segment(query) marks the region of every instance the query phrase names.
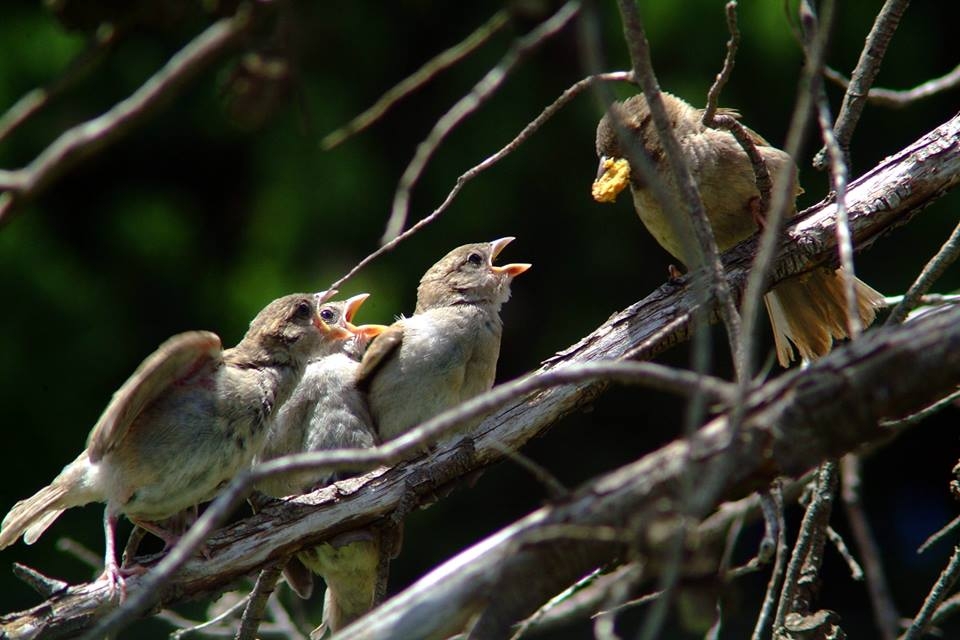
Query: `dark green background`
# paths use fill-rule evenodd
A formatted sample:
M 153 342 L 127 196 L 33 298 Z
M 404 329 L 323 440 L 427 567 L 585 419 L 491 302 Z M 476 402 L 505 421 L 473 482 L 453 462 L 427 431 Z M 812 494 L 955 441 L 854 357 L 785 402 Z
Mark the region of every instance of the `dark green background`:
M 210 328 L 234 345 L 257 310 L 282 293 L 324 288 L 377 246 L 400 174 L 435 121 L 501 57 L 512 41 L 546 15 L 533 8 L 471 57 L 396 106 L 380 123 L 329 153 L 318 142 L 435 54 L 460 40 L 501 6 L 496 3 L 290 1 L 253 44 L 293 60 L 294 76 L 262 119 L 231 102 L 230 80 L 238 55 L 216 64 L 158 115 L 60 179 L 0 230 L 0 363 L 4 434 L 0 511 L 44 485 L 76 454 L 111 394 L 158 343 L 180 330 Z M 644 231 L 625 197 L 613 207 L 594 204 L 588 193 L 596 168 L 592 135 L 601 110 L 594 95 L 579 97 L 511 156 L 466 186 L 442 219 L 376 262 L 343 288 L 343 295 L 371 292 L 359 320 L 382 323 L 413 309 L 417 279 L 430 264 L 457 244 L 515 235 L 503 261 L 532 261 L 534 268 L 517 280 L 503 315 L 506 324 L 498 378 L 505 381 L 529 370 L 664 282 L 669 258 Z M 916 545 L 956 514 L 946 486 L 958 454 L 955 410 L 949 410 L 870 459 L 865 471 L 865 499 L 877 529 L 894 594 L 904 616 L 912 616 L 950 551 L 945 543 L 918 557 Z M 210 21 L 191 3 L 170 3 L 162 20 L 149 2 L 139 2 L 142 11 L 109 57 L 88 78 L 0 145 L 0 167 L 22 167 L 67 127 L 99 114 L 130 93 Z M 574 28 L 567 29 L 524 62 L 493 99 L 456 130 L 435 156 L 413 194 L 411 213 L 417 220 L 442 202 L 457 176 L 497 150 L 585 72 Z M 585 413 L 564 420 L 525 451 L 570 486 L 641 455 L 679 434 L 682 402 L 647 390 L 612 390 Z M 543 488 L 513 465 L 490 469 L 476 485 L 408 518 L 405 550 L 394 566 L 391 587 L 395 592 L 459 550 L 542 504 Z M 746 123 L 777 145 L 784 140 L 802 57 L 778 2 L 744 2 L 739 13 L 743 39 L 735 73 L 720 102 L 740 110 Z M 727 34 L 721 2 L 641 2 L 660 86 L 700 105 L 721 63 Z M 66 26 L 36 2 L 6 2 L 0 14 L 0 109 L 56 77 L 83 48 L 87 31 Z M 959 57 L 951 2 L 914 2 L 894 39 L 877 83 L 902 89 L 951 70 Z M 960 197 L 952 193 L 858 259 L 858 275 L 886 294 L 902 293 L 956 223 Z M 91 570 L 55 548 L 58 537 L 69 536 L 101 554 L 100 506 L 69 510 L 33 548 L 18 544 L 0 553 L 0 611 L 22 609 L 40 600 L 6 570 L 16 560 L 71 582 L 90 578 Z M 956 90 L 899 112 L 868 107 L 852 144 L 854 177 L 952 116 L 960 103 Z M 838 611 L 851 638 L 873 635 L 865 592 L 830 553 L 821 605 Z M 849 73 L 880 2 L 842 3 L 834 35 L 829 64 Z M 627 69 L 629 64 L 614 5 L 599 6 L 607 70 Z M 800 162 L 805 206 L 824 197 L 827 179 L 808 167 L 817 145 L 812 137 Z M 735 619 L 752 623 L 766 574 L 733 584 L 740 597 Z M 63 20 L 80 28 L 127 4 L 105 0 Z M 681 346 L 662 356 L 665 362 L 685 366 L 688 350 Z M 936 290 L 960 288 L 960 272 L 952 268 Z M 148 621 L 136 628 L 159 638 L 167 625 Z M 728 375 L 722 337 L 717 343 L 717 373 Z M 759 533 L 748 529 L 740 553 L 748 556 Z M 625 617 L 624 632 L 634 634 L 638 615 Z M 316 618 L 321 597 L 316 596 L 307 613 Z M 571 629 L 568 637 L 585 637 L 589 627 Z M 181 609 L 202 619 L 202 606 Z M 829 88 L 835 112 L 841 94 Z

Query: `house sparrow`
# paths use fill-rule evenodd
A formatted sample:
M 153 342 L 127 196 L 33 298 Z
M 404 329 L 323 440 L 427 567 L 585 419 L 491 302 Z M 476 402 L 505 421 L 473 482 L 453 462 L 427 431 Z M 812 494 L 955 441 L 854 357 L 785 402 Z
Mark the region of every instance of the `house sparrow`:
M 492 261 L 515 238 L 507 237 L 492 242 L 469 244 L 454 249 L 428 270 L 420 281 L 414 315 L 398 320 L 374 340 L 363 357 L 358 375 L 358 384 L 368 389 L 370 406 L 381 440 L 395 438 L 441 412 L 490 389 L 493 385 L 503 326 L 499 313 L 502 304 L 509 299 L 511 280 L 531 267 L 530 263 L 493 266 Z
M 663 92 L 664 105 L 698 188 L 720 250 L 725 251 L 757 231 L 759 196 L 752 166 L 747 155 L 731 133 L 701 124 L 702 111 L 676 97 Z M 764 297 L 772 325 L 779 363 L 786 368 L 794 358 L 794 345 L 803 360 L 814 360 L 830 351 L 833 340 L 847 338 L 846 306 L 842 275 L 838 270 L 822 268 L 782 282 Z M 630 167 L 625 158 L 627 148 L 618 137 L 612 116 L 609 112 L 599 122 L 596 137 L 596 150 L 600 158 L 600 170 L 593 189 L 594 199 L 611 203 L 629 182 L 635 210 L 649 231 L 663 248 L 686 265 L 692 262 L 685 249 L 695 237 L 687 215 L 667 215 L 638 171 Z M 644 96 L 638 94 L 615 106 L 632 142 L 650 158 L 660 178 L 668 189 L 676 191 L 675 183 Z M 756 133 L 747 129 L 773 180 L 788 179 L 797 184 L 797 168 L 787 153 L 772 146 Z M 883 302 L 882 296 L 860 280 L 855 280 L 858 313 L 863 326 L 871 324 Z M 796 214 L 795 205 L 789 215 Z M 796 194 L 803 192 L 797 185 Z
M 255 458 L 254 464 L 293 453 L 348 448 L 369 448 L 379 443 L 365 395 L 354 385 L 360 359 L 369 341 L 388 327 L 381 325 L 353 326 L 352 319 L 369 294 L 360 294 L 345 301 L 327 302 L 320 306 L 320 316 L 326 324 L 348 331 L 353 337 L 342 341 L 325 341 L 311 354 L 303 375 L 290 397 L 271 418 L 263 448 Z M 288 583 L 302 598 L 309 598 L 313 588 L 313 573 L 322 576 L 327 586 L 323 614 L 324 624 L 335 632 L 373 607 L 385 581 L 386 562 L 381 562 L 380 537 L 376 531 L 360 530 L 350 532 L 310 549 L 305 550 L 290 559 L 283 570 Z M 257 489 L 276 498 L 302 493 L 328 484 L 335 479 L 330 473 L 308 473 L 271 478 L 258 484 Z
M 44 489 L 14 505 L 0 526 L 0 550 L 22 537 L 31 545 L 65 509 L 97 501 L 106 503 L 104 522 L 106 539 L 104 575 L 123 598 L 125 569 L 118 568 L 115 553 L 115 529 L 119 514 L 167 540 L 171 535 L 156 523 L 212 498 L 223 484 L 248 465 L 264 438 L 269 415 L 286 400 L 298 382 L 307 359 L 322 341 L 340 341 L 352 335 L 340 327 L 327 325 L 317 311 L 326 294 L 292 294 L 271 302 L 254 318 L 239 345 L 223 351 L 219 336 L 207 331 L 184 332 L 167 340 L 139 366 L 113 397 L 88 437 L 87 448 Z

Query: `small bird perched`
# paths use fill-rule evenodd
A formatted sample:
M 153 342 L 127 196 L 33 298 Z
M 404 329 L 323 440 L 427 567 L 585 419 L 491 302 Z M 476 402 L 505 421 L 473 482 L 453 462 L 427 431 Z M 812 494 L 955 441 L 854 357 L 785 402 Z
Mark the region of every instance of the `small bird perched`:
M 451 251 L 427 271 L 420 281 L 414 315 L 398 320 L 374 340 L 364 355 L 358 375 L 358 384 L 368 389 L 370 406 L 381 439 L 389 441 L 443 411 L 490 389 L 494 381 L 502 334 L 501 305 L 510 298 L 510 285 L 513 278 L 530 268 L 530 264 L 493 265 L 493 260 L 515 238 L 507 237 L 490 242 L 464 245 Z
M 124 575 L 115 558 L 115 529 L 119 514 L 168 541 L 171 535 L 156 523 L 213 497 L 221 485 L 247 466 L 265 438 L 267 419 L 285 401 L 296 385 L 308 357 L 322 341 L 337 341 L 353 335 L 339 327 L 325 324 L 317 310 L 326 293 L 292 294 L 273 301 L 254 318 L 246 334 L 235 348 L 224 350 L 217 334 L 204 331 L 185 332 L 169 339 L 144 361 L 113 397 L 88 437 L 87 448 L 44 489 L 14 505 L 0 526 L 0 550 L 22 537 L 31 545 L 65 509 L 97 501 L 106 503 L 104 520 L 106 541 L 104 575 L 123 597 Z
M 701 121 L 703 111 L 670 94 L 662 93 L 664 106 L 696 183 L 719 249 L 723 252 L 755 233 L 762 220 L 754 171 L 748 156 L 731 133 L 705 126 Z M 812 360 L 829 353 L 833 340 L 847 338 L 846 304 L 841 271 L 822 268 L 782 282 L 765 295 L 764 299 L 772 325 L 779 363 L 786 368 L 794 357 L 793 343 L 803 360 Z M 688 266 L 693 262 L 685 249 L 695 238 L 691 223 L 686 215 L 666 213 L 637 169 L 629 166 L 626 156 L 628 147 L 619 139 L 613 118 L 609 112 L 599 122 L 596 135 L 596 150 L 600 160 L 600 169 L 593 187 L 593 197 L 600 202 L 612 202 L 629 182 L 635 210 L 649 231 L 664 249 Z M 665 187 L 676 194 L 677 189 L 644 95 L 636 95 L 615 106 L 632 143 L 649 158 Z M 758 134 L 747 129 L 773 180 L 791 179 L 797 195 L 802 192 L 797 183 L 797 167 L 787 153 L 772 146 Z M 870 326 L 883 302 L 883 296 L 857 278 L 855 284 L 858 312 L 863 326 Z M 796 214 L 795 205 L 789 215 Z
M 345 301 L 328 302 L 320 306 L 320 314 L 326 324 L 347 330 L 353 337 L 339 342 L 324 341 L 311 355 L 301 379 L 291 396 L 272 417 L 263 449 L 255 458 L 255 464 L 293 453 L 348 448 L 369 448 L 379 443 L 365 395 L 354 385 L 359 361 L 370 339 L 388 328 L 384 325 L 352 325 L 352 319 L 369 294 L 360 294 Z M 311 571 L 323 577 L 327 585 L 323 616 L 325 625 L 334 632 L 372 608 L 382 581 L 381 570 L 380 537 L 374 532 L 362 530 L 351 532 L 299 554 L 286 563 L 284 573 L 290 586 L 303 598 L 309 597 L 313 587 Z M 260 491 L 277 498 L 301 493 L 327 484 L 334 479 L 330 473 L 308 473 L 272 478 L 257 484 Z

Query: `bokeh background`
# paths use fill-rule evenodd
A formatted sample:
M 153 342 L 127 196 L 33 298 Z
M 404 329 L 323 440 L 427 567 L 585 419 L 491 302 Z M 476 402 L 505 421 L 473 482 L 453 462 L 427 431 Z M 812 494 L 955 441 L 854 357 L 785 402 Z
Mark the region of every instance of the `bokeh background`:
M 286 292 L 323 289 L 378 246 L 399 177 L 435 121 L 503 56 L 510 44 L 554 10 L 547 2 L 517 0 L 510 25 L 477 52 L 395 106 L 379 123 L 329 152 L 318 142 L 435 54 L 465 37 L 504 5 L 495 2 L 449 3 L 421 0 L 376 3 L 288 1 L 244 49 L 214 65 L 157 115 L 103 152 L 82 161 L 0 228 L 0 402 L 4 435 L 0 510 L 40 488 L 76 455 L 109 397 L 148 353 L 174 332 L 213 329 L 232 346 L 260 307 Z M 609 316 L 664 283 L 669 258 L 644 231 L 626 197 L 613 206 L 596 205 L 588 194 L 596 169 L 592 135 L 602 111 L 595 96 L 585 93 L 509 157 L 467 185 L 441 219 L 364 270 L 341 290 L 372 293 L 359 320 L 385 323 L 413 309 L 418 276 L 456 244 L 516 235 L 502 260 L 533 262 L 534 268 L 517 280 L 503 315 L 506 324 L 498 379 L 517 377 L 589 332 Z M 0 110 L 60 76 L 106 19 L 120 26 L 115 48 L 78 84 L 0 144 L 0 168 L 24 166 L 67 127 L 98 115 L 129 94 L 211 21 L 212 2 L 32 2 L 7 0 L 0 23 Z M 867 460 L 864 493 L 901 614 L 912 616 L 950 553 L 947 542 L 918 557 L 917 544 L 957 514 L 947 486 L 958 455 L 957 410 L 951 408 Z M 436 154 L 413 193 L 411 215 L 418 220 L 441 203 L 459 175 L 507 143 L 550 102 L 586 73 L 575 27 L 567 29 L 526 58 L 491 101 L 458 127 Z M 583 413 L 569 417 L 524 451 L 572 487 L 674 438 L 681 430 L 682 402 L 640 389 L 613 389 Z M 394 564 L 390 590 L 395 592 L 453 554 L 544 503 L 543 487 L 506 462 L 487 471 L 477 484 L 409 517 L 404 552 Z M 785 138 L 802 57 L 780 2 L 744 3 L 740 7 L 741 49 L 721 103 L 741 110 L 745 122 L 777 145 Z M 661 87 L 700 105 L 722 61 L 727 34 L 721 2 L 640 2 Z M 958 61 L 955 2 L 916 2 L 909 8 L 889 50 L 877 84 L 903 89 L 948 72 Z M 0 552 L 0 611 L 20 610 L 40 600 L 8 570 L 17 561 L 71 582 L 89 579 L 94 571 L 55 545 L 67 536 L 102 555 L 101 507 L 69 510 L 33 548 L 19 544 Z M 857 259 L 858 275 L 886 294 L 902 293 L 956 224 L 960 195 L 954 192 Z M 955 114 L 960 104 L 956 90 L 896 112 L 868 106 L 853 142 L 854 177 Z M 838 611 L 850 637 L 873 636 L 866 593 L 832 552 L 824 570 L 823 606 Z M 850 73 L 880 1 L 841 5 L 828 60 L 832 67 Z M 629 63 L 614 2 L 597 7 L 606 70 L 626 70 Z M 751 624 L 767 577 L 763 574 L 734 583 L 737 620 Z M 824 197 L 827 179 L 808 166 L 819 144 L 811 137 L 800 161 L 805 206 Z M 243 70 L 243 54 L 285 62 L 279 81 L 250 83 Z M 126 632 L 128 637 L 164 637 L 170 626 L 150 620 Z M 756 527 L 746 530 L 737 555 L 747 558 L 760 535 Z M 953 267 L 936 288 L 943 293 L 960 287 L 960 271 Z M 689 353 L 683 345 L 663 355 L 662 361 L 684 367 Z M 319 618 L 320 596 L 297 606 L 308 619 Z M 718 374 L 728 374 L 721 338 L 715 359 Z M 183 614 L 202 620 L 204 603 L 179 608 Z M 588 625 L 570 627 L 562 637 L 586 637 Z M 642 611 L 624 618 L 624 630 L 631 635 Z M 743 637 L 744 629 L 733 624 L 726 637 Z M 836 112 L 841 91 L 828 88 Z M 798 510 L 790 511 L 791 534 L 795 533 Z M 834 526 L 847 532 L 841 513 Z

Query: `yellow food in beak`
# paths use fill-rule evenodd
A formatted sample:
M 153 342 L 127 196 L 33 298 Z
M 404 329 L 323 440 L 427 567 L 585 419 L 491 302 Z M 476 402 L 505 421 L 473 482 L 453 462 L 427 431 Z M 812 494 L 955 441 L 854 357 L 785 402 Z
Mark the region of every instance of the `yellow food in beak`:
M 596 202 L 604 203 L 614 202 L 620 193 L 629 184 L 630 170 L 629 162 L 623 158 L 604 158 L 601 163 L 601 173 L 592 185 L 592 196 Z

